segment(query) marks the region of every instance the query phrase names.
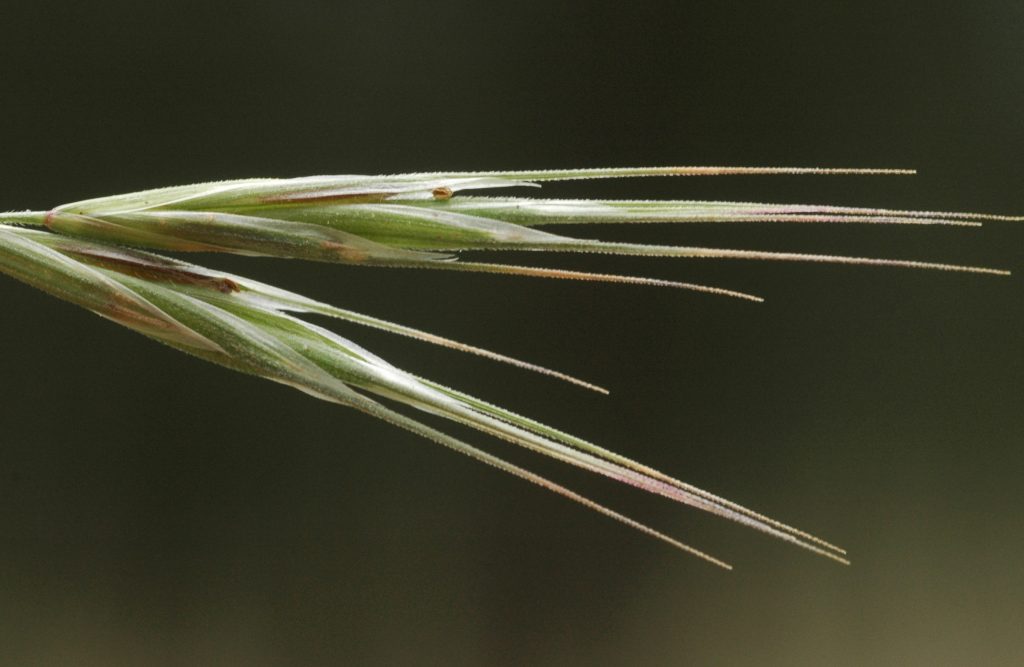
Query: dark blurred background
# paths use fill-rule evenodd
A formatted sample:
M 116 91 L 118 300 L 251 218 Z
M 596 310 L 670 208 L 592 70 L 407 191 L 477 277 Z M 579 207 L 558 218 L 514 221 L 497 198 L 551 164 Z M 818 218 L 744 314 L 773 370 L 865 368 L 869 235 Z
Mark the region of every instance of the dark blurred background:
M 605 238 L 869 255 L 981 264 L 1016 270 L 1011 279 L 897 270 L 709 261 L 526 257 L 536 263 L 705 282 L 764 294 L 762 306 L 676 291 L 218 257 L 194 258 L 321 299 L 573 372 L 613 389 L 607 398 L 488 362 L 351 327 L 335 328 L 403 367 L 529 414 L 849 547 L 854 565 L 845 568 L 720 520 L 513 451 L 478 434 L 452 430 L 735 563 L 735 572 L 722 572 L 556 497 L 354 412 L 191 359 L 8 279 L 0 280 L 3 303 L 0 480 L 0 665 L 478 665 L 1003 665 L 1022 660 L 1024 360 L 1024 227 L 996 222 L 977 229 L 772 226 L 681 226 L 582 230 Z M 1023 213 L 1024 6 L 1019 1 L 831 3 L 639 2 L 628 3 L 330 2 L 9 4 L 3 11 L 0 209 L 43 208 L 86 197 L 213 179 L 341 173 L 688 164 L 917 167 L 918 177 L 745 177 L 599 182 L 544 188 L 548 196 L 712 198 Z

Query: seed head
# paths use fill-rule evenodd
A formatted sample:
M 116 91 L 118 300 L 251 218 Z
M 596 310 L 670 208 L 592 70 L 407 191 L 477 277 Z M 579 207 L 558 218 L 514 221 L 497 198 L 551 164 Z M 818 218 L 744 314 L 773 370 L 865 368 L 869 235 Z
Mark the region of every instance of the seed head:
M 48 211 L 0 214 L 0 271 L 177 349 L 221 365 L 293 387 L 321 399 L 357 409 L 556 492 L 623 523 L 725 568 L 725 563 L 558 485 L 390 408 L 382 401 L 395 402 L 447 419 L 555 459 L 732 520 L 845 564 L 844 551 L 822 540 L 581 439 L 476 398 L 403 371 L 350 340 L 296 316 L 315 313 L 503 361 L 606 393 L 602 388 L 569 375 L 398 324 L 324 304 L 266 284 L 156 254 L 139 248 L 183 252 L 223 252 L 382 266 L 430 268 L 679 287 L 755 300 L 759 297 L 726 289 L 639 277 L 465 261 L 461 254 L 479 250 L 580 252 L 665 257 L 782 260 L 892 266 L 1003 274 L 993 269 L 913 261 L 677 246 L 658 246 L 577 239 L 536 229 L 545 224 L 707 222 L 857 223 L 977 226 L 982 220 L 1019 219 L 990 215 L 823 206 L 691 201 L 614 201 L 465 196 L 459 192 L 520 186 L 533 188 L 546 181 L 635 176 L 783 173 L 907 173 L 902 170 L 849 170 L 685 167 L 673 168 L 516 172 L 479 172 L 238 180 L 146 191 L 71 203 Z

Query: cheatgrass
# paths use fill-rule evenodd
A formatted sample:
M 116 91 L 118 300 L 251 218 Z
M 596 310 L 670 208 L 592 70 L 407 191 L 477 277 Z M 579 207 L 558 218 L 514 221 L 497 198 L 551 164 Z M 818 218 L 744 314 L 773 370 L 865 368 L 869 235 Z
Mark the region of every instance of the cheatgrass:
M 302 314 L 323 315 L 488 357 L 606 393 L 605 389 L 569 375 L 485 349 L 320 302 L 266 284 L 151 252 L 223 252 L 375 266 L 452 270 L 681 288 L 760 302 L 761 296 L 721 287 L 642 277 L 468 260 L 464 254 L 480 250 L 566 252 L 659 257 L 775 260 L 883 266 L 1008 275 L 1004 270 L 912 260 L 595 241 L 543 231 L 543 225 L 599 223 L 839 223 L 978 226 L 983 220 L 1020 219 L 996 215 L 833 206 L 701 201 L 576 200 L 466 194 L 474 191 L 537 186 L 546 181 L 665 175 L 773 174 L 900 174 L 907 170 L 678 167 L 660 168 L 410 174 L 383 176 L 324 176 L 290 179 L 248 179 L 157 189 L 66 204 L 49 210 L 0 214 L 0 271 L 184 352 L 239 371 L 286 384 L 323 400 L 352 407 L 553 491 L 657 539 L 725 568 L 727 564 L 554 482 L 511 463 L 393 408 L 396 403 L 441 417 L 589 471 L 732 520 L 845 564 L 845 551 L 825 541 L 580 438 L 398 368 L 349 339 L 297 317 Z

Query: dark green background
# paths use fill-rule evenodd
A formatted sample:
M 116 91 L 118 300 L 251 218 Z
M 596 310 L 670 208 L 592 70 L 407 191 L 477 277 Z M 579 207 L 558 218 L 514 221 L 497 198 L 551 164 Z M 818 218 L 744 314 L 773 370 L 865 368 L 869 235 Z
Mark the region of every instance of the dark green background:
M 282 387 L 203 364 L 7 279 L 0 281 L 3 302 L 0 473 L 0 665 L 372 664 L 615 665 L 1001 665 L 1022 660 L 1024 363 L 1024 227 L 992 223 L 983 229 L 697 226 L 588 230 L 605 238 L 858 254 L 983 264 L 1014 269 L 1012 279 L 892 270 L 707 261 L 526 257 L 534 262 L 704 282 L 759 292 L 770 300 L 761 306 L 675 291 L 217 257 L 195 258 L 316 297 L 583 375 L 614 390 L 607 398 L 472 358 L 348 327 L 338 329 L 401 366 L 557 425 L 849 547 L 854 564 L 846 569 L 739 527 L 528 456 L 508 455 L 736 564 L 733 574 L 717 570 L 554 496 L 365 417 Z M 917 177 L 659 179 L 547 188 L 548 195 L 717 198 L 1022 213 L 1024 9 L 1020 2 L 750 3 L 641 3 L 455 2 L 26 5 L 4 8 L 0 44 L 0 209 L 42 208 L 85 197 L 212 179 L 394 171 L 694 164 L 917 167 Z M 454 429 L 475 443 L 506 454 L 506 446 Z

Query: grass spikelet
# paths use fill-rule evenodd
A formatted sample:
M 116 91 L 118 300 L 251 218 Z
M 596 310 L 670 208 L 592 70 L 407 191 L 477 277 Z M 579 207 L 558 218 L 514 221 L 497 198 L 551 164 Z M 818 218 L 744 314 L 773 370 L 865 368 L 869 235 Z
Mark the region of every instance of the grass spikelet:
M 747 174 L 907 174 L 908 170 L 700 167 L 406 174 L 387 176 L 323 176 L 293 179 L 249 179 L 160 189 L 77 202 L 42 211 L 0 214 L 0 271 L 182 351 L 235 370 L 285 384 L 329 402 L 352 407 L 545 488 L 713 564 L 728 568 L 728 564 L 568 489 L 393 409 L 386 403 L 396 403 L 432 414 L 582 469 L 745 525 L 837 562 L 847 563 L 845 551 L 830 543 L 572 435 L 397 368 L 351 340 L 297 317 L 302 314 L 318 314 L 492 359 L 608 394 L 606 389 L 567 374 L 396 323 L 321 303 L 276 287 L 150 252 L 223 252 L 374 266 L 439 269 L 680 288 L 756 301 L 761 297 L 722 288 L 641 277 L 464 260 L 461 254 L 479 250 L 570 252 L 686 258 L 747 259 L 882 266 L 1007 275 L 1003 270 L 919 261 L 747 250 L 602 242 L 554 234 L 538 229 L 546 224 L 625 223 L 842 223 L 975 226 L 987 220 L 1020 220 L 1014 217 L 981 214 L 739 202 L 566 200 L 462 195 L 464 191 L 537 186 L 546 181 L 627 177 Z

